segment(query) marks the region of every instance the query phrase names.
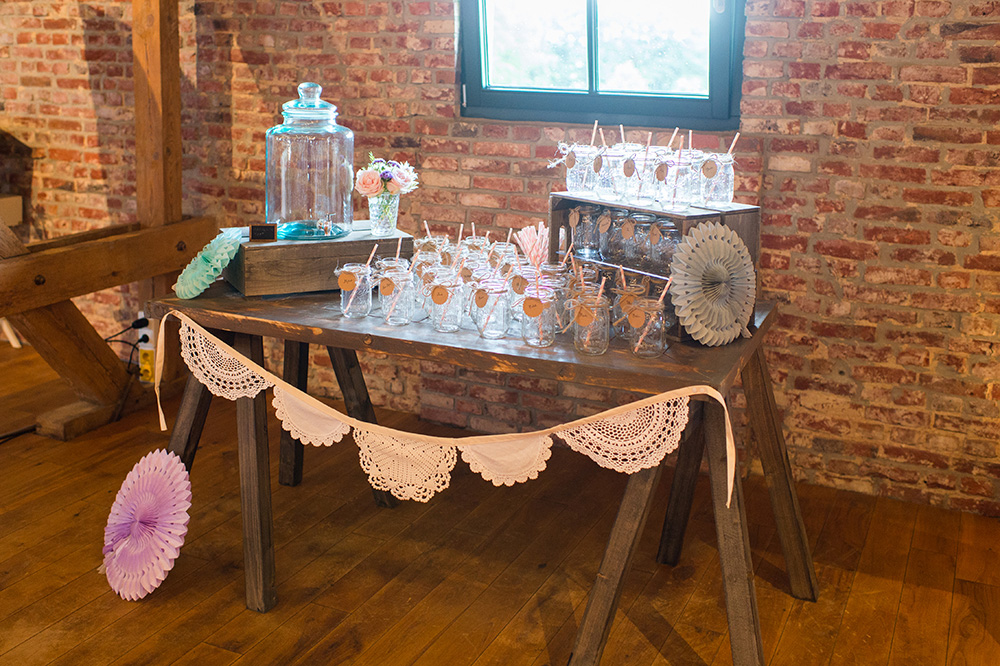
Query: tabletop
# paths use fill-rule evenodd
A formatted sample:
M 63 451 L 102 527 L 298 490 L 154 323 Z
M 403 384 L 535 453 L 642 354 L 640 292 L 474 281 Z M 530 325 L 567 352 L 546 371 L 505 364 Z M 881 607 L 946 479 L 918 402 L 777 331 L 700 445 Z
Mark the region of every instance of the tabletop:
M 753 335 L 720 347 L 706 347 L 694 342 L 671 342 L 667 351 L 657 359 L 634 358 L 622 340 L 613 340 L 606 355 L 588 356 L 575 352 L 571 332 L 558 335 L 555 345 L 545 348 L 530 348 L 518 336 L 497 340 L 482 340 L 476 331 L 462 330 L 452 333 L 439 333 L 426 321 L 403 326 L 388 326 L 377 316 L 349 320 L 341 315 L 337 291 L 264 297 L 246 297 L 221 280 L 196 299 L 160 298 L 146 305 L 146 316 L 159 319 L 174 309 L 184 313 L 205 327 L 335 347 L 380 352 L 416 359 L 455 364 L 473 369 L 526 375 L 653 394 L 693 385 L 708 385 L 725 394 L 749 358 L 761 347 L 765 334 L 776 316 L 774 303 L 757 302 L 751 328 Z

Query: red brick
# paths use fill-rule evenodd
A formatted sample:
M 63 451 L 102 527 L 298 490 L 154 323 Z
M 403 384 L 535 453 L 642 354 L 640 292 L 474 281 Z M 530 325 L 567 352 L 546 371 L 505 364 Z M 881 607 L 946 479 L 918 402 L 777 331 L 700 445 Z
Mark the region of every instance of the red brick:
M 855 241 L 843 240 L 819 240 L 814 245 L 814 250 L 820 254 L 849 259 L 872 259 L 878 256 L 878 247 L 874 244 Z

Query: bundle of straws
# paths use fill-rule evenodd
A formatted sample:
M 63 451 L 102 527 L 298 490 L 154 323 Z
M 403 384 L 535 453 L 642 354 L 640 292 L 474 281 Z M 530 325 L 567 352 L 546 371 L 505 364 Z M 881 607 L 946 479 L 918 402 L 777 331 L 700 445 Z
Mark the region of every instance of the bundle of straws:
M 538 266 L 547 260 L 549 248 L 548 228 L 540 220 L 536 226 L 530 226 L 520 230 L 514 236 L 517 243 L 525 255 L 533 265 Z

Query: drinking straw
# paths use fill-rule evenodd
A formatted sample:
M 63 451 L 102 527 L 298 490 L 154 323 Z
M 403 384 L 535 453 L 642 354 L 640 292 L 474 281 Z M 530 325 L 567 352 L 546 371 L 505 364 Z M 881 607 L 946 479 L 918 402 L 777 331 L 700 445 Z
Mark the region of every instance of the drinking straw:
M 624 144 L 625 142 L 625 131 L 622 123 L 620 126 L 621 143 Z
M 559 266 L 563 266 L 568 258 L 569 258 L 575 242 L 575 241 L 571 242 L 569 247 L 561 260 Z
M 508 231 L 507 237 L 505 242 L 509 245 L 511 238 L 513 232 L 513 228 L 511 226 Z
M 735 135 L 729 148 L 726 155 L 732 155 L 734 149 L 737 142 L 740 137 L 740 132 L 738 131 Z
M 501 299 L 499 293 L 490 311 L 487 315 L 483 323 L 484 330 L 487 326 L 496 307 Z M 508 280 L 506 277 L 504 280 L 504 287 L 506 290 L 506 287 Z
M 396 289 L 397 294 L 388 312 L 385 316 L 386 322 L 390 318 L 396 307 L 405 289 Z M 412 277 L 412 272 L 415 266 L 411 265 L 407 272 L 407 277 Z
M 397 243 L 397 247 L 395 255 L 395 259 L 398 260 L 400 255 L 401 250 L 402 236 L 400 236 Z
M 605 286 L 606 276 L 603 276 L 597 294 L 594 300 L 595 306 L 595 310 L 601 298 L 604 286 Z M 589 344 L 591 336 L 593 332 L 593 327 L 588 327 L 587 335 L 584 343 L 585 345 Z M 595 323 L 596 321 L 596 311 L 595 313 Z
M 472 237 L 475 237 L 476 235 L 476 230 L 475 223 L 473 222 L 471 223 L 472 231 Z
M 423 221 L 428 238 L 431 236 L 431 232 L 429 228 L 429 226 L 426 220 Z
M 443 311 L 438 326 L 441 325 L 448 312 L 448 302 L 446 302 L 443 307 Z M 461 270 L 464 265 L 465 257 L 459 263 L 456 273 L 461 282 Z M 454 294 L 448 289 L 449 296 L 449 300 L 454 297 Z
M 647 137 L 647 141 L 644 155 L 643 164 L 643 169 L 645 169 L 648 161 L 648 155 L 651 143 L 652 136 L 652 132 L 648 132 Z M 640 183 L 636 196 L 640 195 L 644 184 L 644 180 L 642 177 L 642 171 L 638 170 L 638 175 Z
M 348 301 L 346 308 L 343 310 L 349 310 L 359 290 L 357 284 Z M 377 242 L 373 247 L 369 257 L 365 265 L 366 267 L 370 267 L 370 264 L 373 258 L 378 247 Z
M 680 164 L 683 157 L 683 151 L 684 141 L 682 135 L 678 154 L 677 167 L 675 170 L 675 181 L 671 201 L 671 206 L 672 208 L 675 204 L 679 180 Z
M 457 242 L 461 243 L 463 233 L 464 231 L 464 223 L 460 223 L 460 229 L 459 229 Z
M 598 127 L 598 120 L 595 119 L 593 127 L 592 134 L 590 142 L 590 146 L 593 146 L 596 138 L 596 135 Z
M 653 322 L 653 318 L 651 315 L 649 322 L 647 322 L 646 326 L 637 343 L 632 352 L 636 354 L 638 350 L 645 338 L 648 334 Z M 666 294 L 670 286 L 672 280 L 671 276 L 667 281 L 657 302 L 662 306 Z
M 677 135 L 678 131 L 679 131 L 679 127 L 675 127 L 675 128 L 667 145 L 668 149 L 672 148 L 672 144 Z
M 607 146 L 604 133 L 603 128 L 600 128 L 599 131 L 602 142 L 602 146 L 606 148 Z
M 689 129 L 688 132 L 688 145 L 689 149 L 693 149 L 693 131 Z

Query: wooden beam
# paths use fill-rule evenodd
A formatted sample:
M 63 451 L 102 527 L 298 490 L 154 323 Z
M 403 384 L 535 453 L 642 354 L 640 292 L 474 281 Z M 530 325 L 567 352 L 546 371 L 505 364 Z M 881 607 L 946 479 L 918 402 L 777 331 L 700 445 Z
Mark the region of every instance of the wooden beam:
M 31 253 L 0 260 L 0 317 L 34 309 L 107 288 L 149 278 L 183 268 L 218 231 L 214 218 L 200 217 L 160 227 L 150 228 Z
M 81 242 L 99 239 L 136 231 L 140 229 L 142 225 L 138 222 L 123 224 L 118 224 L 60 236 L 51 239 L 29 243 L 26 247 L 29 252 L 38 252 L 77 244 Z

